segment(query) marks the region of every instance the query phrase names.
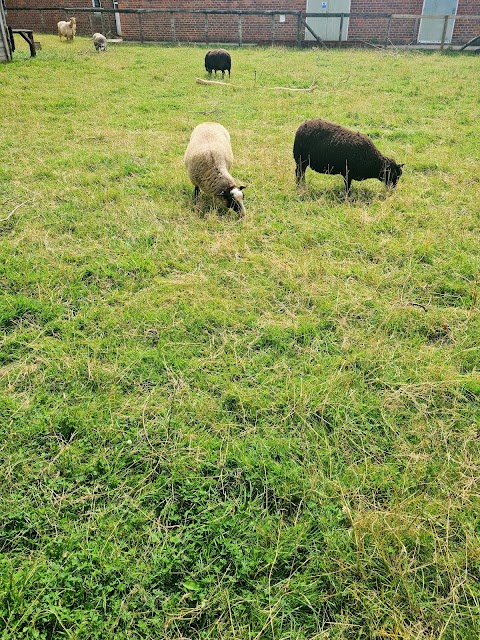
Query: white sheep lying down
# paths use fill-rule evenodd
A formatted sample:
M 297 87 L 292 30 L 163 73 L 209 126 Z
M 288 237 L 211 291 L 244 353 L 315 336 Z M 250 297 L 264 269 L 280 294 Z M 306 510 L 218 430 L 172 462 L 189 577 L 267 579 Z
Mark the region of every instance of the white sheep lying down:
M 184 161 L 188 176 L 194 187 L 194 200 L 196 201 L 200 190 L 209 195 L 219 198 L 227 208 L 231 208 L 242 215 L 246 215 L 243 200 L 243 192 L 244 186 L 238 186 L 229 171 L 233 163 L 233 155 L 229 133 L 222 125 L 212 122 L 206 122 L 197 126 L 192 133 L 184 157 Z
M 105 36 L 103 34 L 99 33 L 94 33 L 93 36 L 93 40 L 94 46 L 96 51 L 103 50 L 101 51 L 106 51 L 107 47 L 107 40 Z
M 58 33 L 60 41 L 63 35 L 67 40 L 73 40 L 76 34 L 76 19 L 72 16 L 69 21 L 60 21 L 57 23 Z

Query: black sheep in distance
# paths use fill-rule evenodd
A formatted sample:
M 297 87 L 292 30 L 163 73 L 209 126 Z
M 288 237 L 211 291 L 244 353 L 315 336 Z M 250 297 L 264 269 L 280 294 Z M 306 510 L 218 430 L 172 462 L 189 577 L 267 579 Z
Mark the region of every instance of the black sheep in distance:
M 216 76 L 217 70 L 222 72 L 222 80 L 227 70 L 230 78 L 231 64 L 231 56 L 226 50 L 222 49 L 217 49 L 208 51 L 205 57 L 205 68 L 210 78 L 212 71 L 215 71 Z

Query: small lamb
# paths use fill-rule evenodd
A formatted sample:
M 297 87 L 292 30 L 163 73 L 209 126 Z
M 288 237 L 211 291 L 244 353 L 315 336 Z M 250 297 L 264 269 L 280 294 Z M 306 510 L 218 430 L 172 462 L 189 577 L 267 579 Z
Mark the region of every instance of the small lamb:
M 105 36 L 103 34 L 99 33 L 94 33 L 93 36 L 93 41 L 95 49 L 97 52 L 101 50 L 102 51 L 106 51 L 107 47 L 107 40 Z
M 184 162 L 188 176 L 194 187 L 194 201 L 197 201 L 200 189 L 207 194 L 219 198 L 227 208 L 231 208 L 238 213 L 245 216 L 245 209 L 243 201 L 243 192 L 244 186 L 238 186 L 229 171 L 233 163 L 233 155 L 229 133 L 222 125 L 212 122 L 206 122 L 197 126 L 192 133 L 184 157 Z
M 208 51 L 205 57 L 205 68 L 210 78 L 213 70 L 215 71 L 215 75 L 217 74 L 217 70 L 222 71 L 222 80 L 227 70 L 230 78 L 231 64 L 231 58 L 230 53 L 223 49 L 216 49 Z
M 76 34 L 76 19 L 72 16 L 69 21 L 60 21 L 57 23 L 58 33 L 60 41 L 63 35 L 67 40 L 73 41 Z
M 398 164 L 391 158 L 385 156 L 379 151 L 368 137 L 363 134 L 349 130 L 339 125 L 320 119 L 306 121 L 300 125 L 296 133 L 294 142 L 293 153 L 296 163 L 296 176 L 297 186 L 305 182 L 305 174 L 307 166 L 318 173 L 333 174 L 341 174 L 344 179 L 347 196 L 350 190 L 352 180 L 360 181 L 371 178 L 377 178 L 388 186 L 395 187 L 402 173 L 403 164 Z

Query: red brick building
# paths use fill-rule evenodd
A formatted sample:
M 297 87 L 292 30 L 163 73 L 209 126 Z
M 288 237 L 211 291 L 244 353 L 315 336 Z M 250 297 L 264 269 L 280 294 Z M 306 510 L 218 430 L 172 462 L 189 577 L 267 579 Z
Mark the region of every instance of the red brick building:
M 68 7 L 89 8 L 120 9 L 120 13 L 85 13 L 72 11 L 77 19 L 77 34 L 90 34 L 96 30 L 114 36 L 118 33 L 127 40 L 195 42 L 234 42 L 268 44 L 288 44 L 316 42 L 314 35 L 299 21 L 299 13 L 351 13 L 351 17 L 307 18 L 307 23 L 315 34 L 325 41 L 352 44 L 391 42 L 397 44 L 438 43 L 444 37 L 446 43 L 462 44 L 480 32 L 480 0 L 210 0 L 69 0 Z M 56 32 L 56 22 L 68 17 L 65 11 L 54 9 L 61 4 L 56 0 L 7 0 L 9 26 L 25 26 L 41 32 Z M 276 14 L 263 15 L 205 14 L 205 10 L 234 11 L 270 11 Z M 421 18 L 426 15 L 453 15 L 449 20 Z M 122 9 L 144 9 L 148 13 L 121 13 Z M 391 14 L 418 17 L 390 17 Z M 150 13 L 160 9 L 164 13 Z M 368 12 L 368 16 L 354 15 Z

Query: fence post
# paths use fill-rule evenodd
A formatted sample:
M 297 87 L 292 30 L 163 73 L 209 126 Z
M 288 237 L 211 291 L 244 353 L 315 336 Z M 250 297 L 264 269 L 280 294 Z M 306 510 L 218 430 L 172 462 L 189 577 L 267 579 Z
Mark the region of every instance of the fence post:
M 208 46 L 209 42 L 209 38 L 208 27 L 209 26 L 208 21 L 208 14 L 206 11 L 204 16 L 205 22 L 205 41 Z
M 412 37 L 412 41 L 418 40 L 419 30 L 419 20 L 418 15 L 415 19 L 413 29 Z
M 89 20 L 91 32 L 92 36 L 94 32 L 93 23 L 92 15 L 90 12 L 89 15 Z
M 384 48 L 387 48 L 388 43 L 390 35 L 391 26 L 392 22 L 392 15 L 390 15 L 388 22 L 386 35 L 384 44 Z
M 297 15 L 297 28 L 296 41 L 296 45 L 299 49 L 301 46 L 301 40 L 302 20 L 302 13 L 300 10 Z
M 243 45 L 242 44 L 242 15 L 240 14 L 238 14 L 238 32 L 239 46 Z
M 272 14 L 272 46 L 274 46 L 275 40 L 275 14 Z
M 440 50 L 443 50 L 444 48 L 446 36 L 448 25 L 449 16 L 447 15 L 446 14 L 444 21 L 442 36 Z
M 176 43 L 176 39 L 175 22 L 175 16 L 174 12 L 170 12 L 170 22 L 171 28 L 172 42 L 175 43 Z
M 45 31 L 45 24 L 43 11 L 40 11 L 40 16 L 42 28 L 43 31 Z
M 143 28 L 143 24 L 142 15 L 140 12 L 136 15 L 138 15 L 138 24 L 139 28 L 140 42 L 143 43 L 144 41 Z
M 340 22 L 339 33 L 339 37 L 338 46 L 341 47 L 342 45 L 342 35 L 344 20 L 344 13 L 341 14 Z

